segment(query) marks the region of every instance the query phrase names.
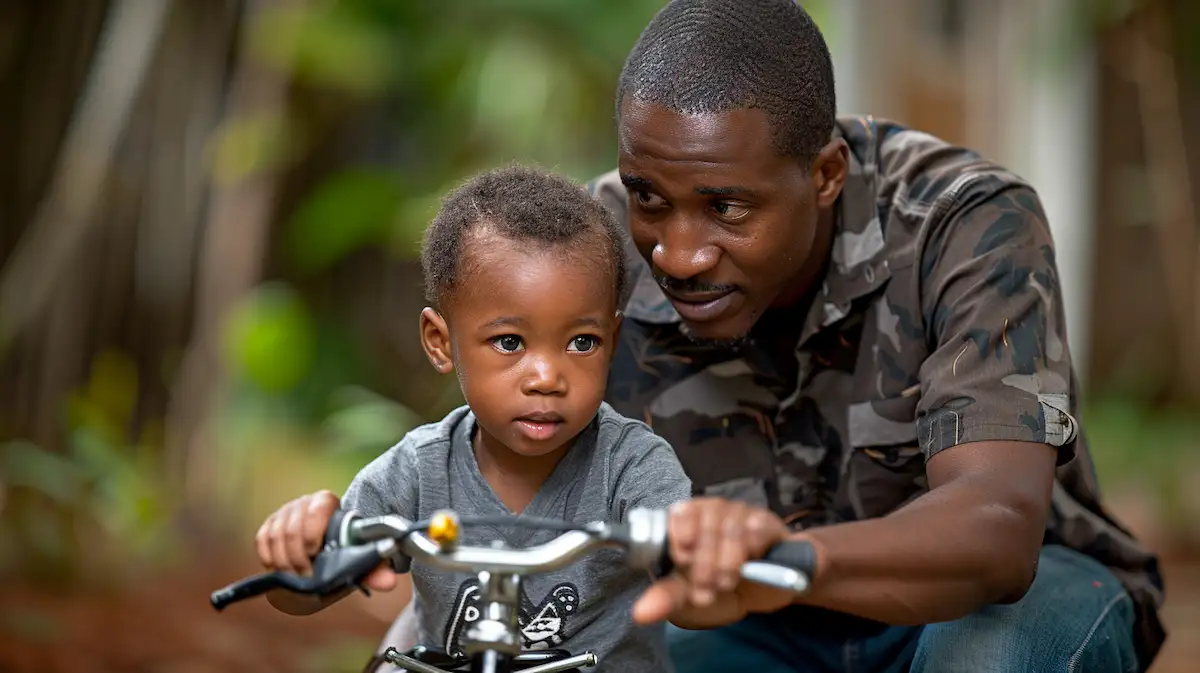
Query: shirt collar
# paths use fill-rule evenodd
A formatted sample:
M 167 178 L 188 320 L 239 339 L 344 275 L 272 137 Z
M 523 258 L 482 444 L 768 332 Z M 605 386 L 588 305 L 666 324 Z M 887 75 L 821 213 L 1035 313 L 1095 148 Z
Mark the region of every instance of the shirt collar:
M 878 213 L 876 181 L 878 139 L 875 121 L 869 117 L 851 117 L 838 120 L 832 138 L 845 138 L 850 146 L 849 172 L 835 211 L 835 232 L 830 263 L 819 294 L 809 310 L 801 336 L 802 342 L 814 333 L 848 315 L 854 300 L 875 290 L 890 278 L 883 227 Z M 681 319 L 655 281 L 648 264 L 639 257 L 634 270 L 633 289 L 624 313 L 632 319 L 653 324 L 677 324 Z

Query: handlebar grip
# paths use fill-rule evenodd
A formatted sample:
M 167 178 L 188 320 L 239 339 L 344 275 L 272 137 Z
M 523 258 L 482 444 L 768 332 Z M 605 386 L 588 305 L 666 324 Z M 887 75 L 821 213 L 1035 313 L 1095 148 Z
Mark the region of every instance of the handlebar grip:
M 817 563 L 816 550 L 812 543 L 807 540 L 786 540 L 771 547 L 761 561 L 763 561 L 786 567 L 802 573 L 811 578 L 815 572 Z
M 264 593 L 279 586 L 280 582 L 277 573 L 262 573 L 244 579 L 213 592 L 210 596 L 210 602 L 215 609 L 220 611 L 229 605 Z
M 323 542 L 323 548 L 328 549 L 337 548 L 343 546 L 342 534 L 348 517 L 352 517 L 353 512 L 341 508 L 337 508 L 332 515 L 325 531 Z
M 816 549 L 808 540 L 785 540 L 771 547 L 761 559 L 748 561 L 742 565 L 741 574 L 744 579 L 776 588 L 800 593 L 807 590 L 816 568 Z M 675 567 L 665 544 L 663 552 L 655 569 L 655 576 L 661 578 L 671 573 Z
M 754 560 L 743 564 L 741 574 L 743 578 L 764 585 L 791 591 L 798 594 L 806 591 L 810 586 L 816 567 L 816 549 L 809 540 L 786 540 L 773 546 L 761 560 Z

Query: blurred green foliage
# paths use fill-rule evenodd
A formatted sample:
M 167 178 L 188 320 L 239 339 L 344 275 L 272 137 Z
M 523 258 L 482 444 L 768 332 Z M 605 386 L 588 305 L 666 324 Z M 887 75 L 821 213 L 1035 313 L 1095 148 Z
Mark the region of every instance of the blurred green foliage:
M 13 441 L 0 445 L 0 475 L 12 506 L 5 506 L 7 515 L 0 520 L 0 570 L 19 571 L 29 577 L 60 583 L 85 567 L 104 567 L 106 546 L 92 544 L 101 539 L 119 539 L 122 543 L 119 555 L 148 560 L 170 559 L 176 542 L 169 522 L 174 500 L 162 485 L 161 450 L 147 443 L 128 444 L 126 429 L 130 424 L 137 383 L 136 370 L 130 360 L 111 353 L 96 359 L 88 385 L 68 402 L 69 439 L 66 454 L 53 453 L 25 441 Z
M 399 3 L 388 0 L 343 0 L 269 10 L 251 29 L 252 54 L 264 65 L 283 71 L 296 84 L 295 104 L 277 118 L 254 114 L 227 122 L 215 144 L 214 169 L 217 176 L 243 177 L 302 163 L 305 153 L 330 142 L 331 127 L 362 126 L 362 133 L 338 136 L 334 165 L 311 176 L 311 184 L 284 217 L 277 251 L 288 276 L 267 282 L 228 316 L 223 353 L 238 382 L 229 418 L 242 439 L 256 434 L 252 424 L 299 423 L 319 434 L 323 445 L 342 456 L 382 450 L 422 417 L 404 405 L 371 392 L 379 377 L 400 375 L 362 366 L 370 358 L 351 328 L 287 283 L 315 283 L 366 249 L 382 251 L 397 263 L 411 263 L 442 195 L 474 172 L 516 160 L 537 163 L 583 180 L 611 167 L 615 156 L 613 93 L 619 68 L 641 29 L 662 5 L 662 0 L 559 2 L 555 0 L 454 0 L 438 3 Z
M 444 376 L 445 394 L 424 414 L 378 391 L 381 379 L 409 376 L 375 367 L 356 326 L 307 294 L 364 251 L 381 252 L 394 264 L 412 264 L 422 234 L 444 193 L 474 172 L 515 160 L 534 162 L 582 181 L 611 168 L 615 160 L 613 93 L 621 64 L 636 38 L 664 0 L 444 0 L 436 3 L 387 0 L 329 0 L 269 10 L 250 30 L 252 56 L 294 82 L 291 104 L 281 113 L 250 112 L 225 122 L 211 138 L 211 170 L 222 183 L 317 166 L 281 219 L 270 256 L 281 270 L 247 296 L 225 317 L 221 354 L 232 375 L 228 404 L 221 412 L 218 452 L 223 496 L 243 509 L 247 526 L 275 505 L 311 487 L 342 488 L 359 468 L 414 427 L 459 400 L 456 379 Z M 59 455 L 19 441 L 0 447 L 0 496 L 22 504 L 0 523 L 0 564 L 53 576 L 86 542 L 79 529 L 92 528 L 128 543 L 123 550 L 147 559 L 168 558 L 173 547 L 171 511 L 177 503 L 161 486 L 163 433 L 160 418 L 130 442 L 138 375 L 131 361 L 114 354 L 97 361 L 90 382 L 70 402 L 64 421 L 70 432 L 69 452 Z M 1179 509 L 1184 489 L 1171 465 L 1195 445 L 1200 429 L 1190 418 L 1147 416 L 1136 401 L 1106 398 L 1095 403 L 1086 418 L 1103 478 L 1137 476 L 1162 495 L 1165 510 Z M 1103 25 L 1127 11 L 1125 0 L 1079 5 L 1081 30 Z M 831 2 L 805 3 L 833 44 L 839 39 Z M 1053 36 L 1048 42 L 1066 50 L 1080 35 Z

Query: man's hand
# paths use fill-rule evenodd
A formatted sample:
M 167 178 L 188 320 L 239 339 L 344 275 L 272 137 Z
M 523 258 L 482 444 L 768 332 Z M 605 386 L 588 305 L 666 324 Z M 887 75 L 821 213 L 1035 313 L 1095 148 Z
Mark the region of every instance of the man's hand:
M 745 561 L 760 558 L 775 544 L 788 536 L 788 528 L 773 512 L 718 498 L 697 498 L 677 504 L 671 508 L 668 526 L 669 552 L 676 567 L 673 573 L 652 585 L 633 606 L 633 619 L 638 624 L 651 624 L 667 619 L 684 628 L 709 628 L 736 622 L 750 612 L 772 612 L 790 604 L 794 598 L 790 594 L 740 580 L 740 567 Z
M 327 489 L 312 494 L 299 497 L 285 504 L 267 518 L 256 534 L 256 546 L 260 561 L 265 568 L 303 575 L 309 574 L 312 570 L 311 559 L 321 548 L 328 523 L 340 504 L 338 497 Z M 395 573 L 385 565 L 381 565 L 366 578 L 364 585 L 368 588 L 377 591 L 389 591 L 395 588 L 397 581 Z

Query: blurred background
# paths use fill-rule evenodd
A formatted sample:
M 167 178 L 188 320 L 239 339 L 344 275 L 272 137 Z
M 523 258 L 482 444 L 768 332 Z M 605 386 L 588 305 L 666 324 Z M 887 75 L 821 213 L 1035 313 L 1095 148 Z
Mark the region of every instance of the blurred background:
M 260 601 L 217 615 L 207 603 L 208 592 L 256 568 L 251 537 L 263 518 L 283 501 L 323 486 L 340 492 L 359 468 L 417 424 L 440 417 L 462 401 L 455 380 L 434 374 L 417 347 L 416 317 L 422 305 L 417 244 L 443 193 L 474 172 L 514 160 L 535 162 L 583 181 L 616 165 L 612 92 L 625 55 L 663 0 L 5 0 L 0 3 L 0 536 L 0 671 L 357 671 L 407 599 L 407 593 L 346 601 L 312 618 L 283 617 Z M 1087 387 L 1085 418 L 1110 505 L 1166 562 L 1168 643 L 1153 671 L 1195 671 L 1200 609 L 1200 311 L 1200 126 L 1200 65 L 1200 3 L 1175 0 L 814 0 L 806 3 L 834 50 L 840 109 L 900 120 L 1003 161 L 1038 186 L 1054 227 L 1074 358 Z

